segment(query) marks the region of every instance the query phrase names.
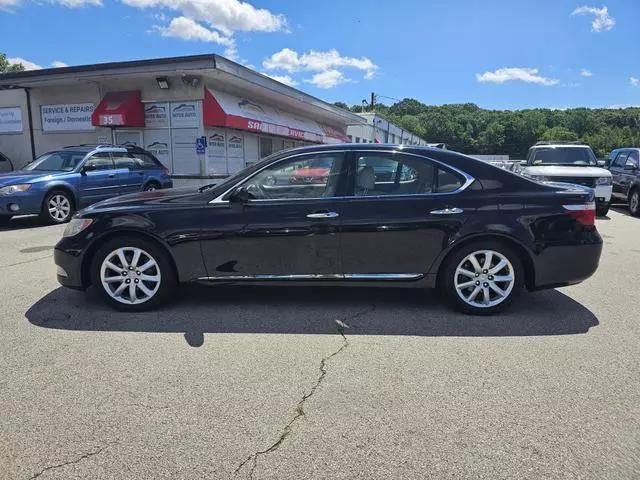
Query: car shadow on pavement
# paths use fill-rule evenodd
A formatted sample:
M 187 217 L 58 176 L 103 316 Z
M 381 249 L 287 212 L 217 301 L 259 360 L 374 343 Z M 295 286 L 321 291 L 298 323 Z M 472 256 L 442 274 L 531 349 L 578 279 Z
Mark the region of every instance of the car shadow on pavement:
M 7 222 L 0 225 L 0 232 L 5 231 L 28 229 L 39 227 L 44 227 L 49 226 L 40 217 L 36 215 L 37 216 L 28 216 L 16 217 L 12 218 Z
M 592 312 L 568 296 L 556 290 L 528 294 L 523 293 L 508 312 L 497 316 L 480 317 L 463 315 L 452 311 L 442 305 L 434 292 L 417 289 L 305 287 L 278 288 L 270 287 L 209 287 L 195 285 L 181 288 L 172 304 L 156 311 L 133 314 L 114 311 L 101 302 L 95 289 L 90 289 L 86 294 L 62 288 L 52 291 L 29 308 L 25 316 L 32 324 L 43 328 L 82 331 L 101 331 L 183 333 L 190 346 L 202 346 L 205 334 L 223 333 L 298 334 L 334 334 L 343 329 L 345 334 L 366 335 L 454 336 L 529 336 L 583 334 L 600 323 Z

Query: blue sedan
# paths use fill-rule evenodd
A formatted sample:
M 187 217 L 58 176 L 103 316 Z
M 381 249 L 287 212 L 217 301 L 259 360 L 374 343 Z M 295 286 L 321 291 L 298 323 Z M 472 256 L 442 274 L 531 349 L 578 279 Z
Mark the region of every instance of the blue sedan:
M 172 181 L 166 168 L 150 153 L 138 147 L 100 146 L 84 146 L 70 147 L 44 154 L 20 170 L 0 175 L 0 223 L 8 221 L 12 216 L 38 214 L 47 223 L 63 223 L 69 220 L 75 211 L 102 200 L 125 194 L 172 187 Z

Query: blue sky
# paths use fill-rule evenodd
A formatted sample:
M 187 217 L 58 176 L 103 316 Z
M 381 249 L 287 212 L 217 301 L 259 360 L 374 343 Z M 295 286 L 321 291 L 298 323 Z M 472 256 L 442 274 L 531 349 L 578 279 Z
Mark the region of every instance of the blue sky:
M 0 0 L 0 51 L 41 67 L 62 64 L 74 65 L 112 61 L 207 53 L 224 54 L 326 100 L 358 103 L 373 91 L 382 96 L 398 98 L 412 97 L 428 104 L 473 102 L 485 108 L 508 109 L 536 107 L 602 107 L 640 105 L 640 0 L 604 0 L 605 4 L 586 0 L 407 0 L 392 1 L 322 0 L 311 1 L 257 0 L 63 0 Z

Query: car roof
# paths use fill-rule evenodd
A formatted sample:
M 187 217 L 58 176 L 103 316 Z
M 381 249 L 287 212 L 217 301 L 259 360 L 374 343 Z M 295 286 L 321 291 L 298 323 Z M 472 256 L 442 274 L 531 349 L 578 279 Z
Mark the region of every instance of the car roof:
M 549 144 L 535 145 L 529 148 L 532 148 L 530 149 L 547 148 L 555 148 L 559 147 L 568 148 L 592 148 L 588 145 L 584 144 L 570 144 L 556 143 L 553 143 Z

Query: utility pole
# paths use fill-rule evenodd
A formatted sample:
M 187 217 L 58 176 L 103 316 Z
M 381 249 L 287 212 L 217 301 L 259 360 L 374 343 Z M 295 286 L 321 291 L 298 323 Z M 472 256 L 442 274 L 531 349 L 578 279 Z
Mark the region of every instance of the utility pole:
M 371 99 L 370 104 L 372 113 L 373 112 L 375 112 L 375 110 L 376 96 L 374 92 L 371 92 Z

